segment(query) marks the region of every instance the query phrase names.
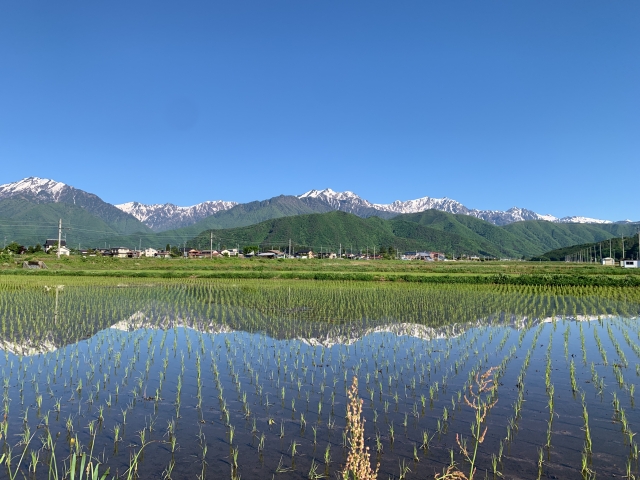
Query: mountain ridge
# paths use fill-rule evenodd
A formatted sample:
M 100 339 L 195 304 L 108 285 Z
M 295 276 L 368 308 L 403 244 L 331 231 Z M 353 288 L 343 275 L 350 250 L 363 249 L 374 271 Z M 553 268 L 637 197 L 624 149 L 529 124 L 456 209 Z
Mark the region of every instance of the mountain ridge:
M 51 203 L 60 202 L 76 204 L 76 198 L 83 198 L 82 207 L 108 221 L 117 216 L 115 209 L 133 217 L 153 231 L 158 232 L 191 226 L 213 216 L 232 209 L 243 210 L 240 205 L 253 205 L 257 202 L 238 203 L 234 201 L 222 200 L 205 201 L 191 206 L 179 206 L 172 203 L 158 204 L 145 204 L 135 201 L 112 205 L 102 201 L 98 196 L 53 180 L 34 177 L 29 177 L 12 183 L 0 185 L 0 199 L 17 197 L 40 203 Z M 350 191 L 338 192 L 327 188 L 322 190 L 311 190 L 299 195 L 282 195 L 258 202 L 267 202 L 282 197 L 294 197 L 303 202 L 287 214 L 318 213 L 333 210 L 345 211 L 363 217 L 378 216 L 382 218 L 391 218 L 395 215 L 417 213 L 432 209 L 454 214 L 461 214 L 479 218 L 495 225 L 505 225 L 528 220 L 543 220 L 555 223 L 610 224 L 615 222 L 583 216 L 570 216 L 559 218 L 549 214 L 541 214 L 525 208 L 513 207 L 505 211 L 472 209 L 448 197 L 438 198 L 425 196 L 417 199 L 403 201 L 399 200 L 386 204 L 371 202 Z M 241 222 L 236 225 L 223 224 L 220 228 L 228 228 L 232 226 L 243 226 Z M 102 213 L 95 205 L 90 208 L 89 204 L 101 204 Z M 265 215 L 255 215 L 266 221 Z M 280 212 L 272 218 L 281 217 Z

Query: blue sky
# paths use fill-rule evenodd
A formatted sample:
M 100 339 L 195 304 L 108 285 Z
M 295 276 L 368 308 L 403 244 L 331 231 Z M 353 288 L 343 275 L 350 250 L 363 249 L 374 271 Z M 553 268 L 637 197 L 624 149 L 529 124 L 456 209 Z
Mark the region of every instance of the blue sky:
M 453 198 L 472 208 L 505 209 L 515 205 L 545 213 L 639 220 L 637 195 L 640 143 L 640 3 L 629 1 L 456 1 L 300 1 L 168 2 L 139 0 L 134 2 L 38 1 L 2 2 L 0 21 L 0 184 L 31 176 L 53 178 L 94 193 L 113 204 L 131 200 L 186 205 L 213 199 L 248 201 L 325 187 L 352 191 L 377 203 L 428 196 Z

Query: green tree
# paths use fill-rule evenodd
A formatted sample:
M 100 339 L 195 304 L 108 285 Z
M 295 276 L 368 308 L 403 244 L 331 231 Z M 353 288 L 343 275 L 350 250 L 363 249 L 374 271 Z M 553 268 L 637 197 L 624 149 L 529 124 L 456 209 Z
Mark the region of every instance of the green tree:
M 246 255 L 252 252 L 257 253 L 259 252 L 259 246 L 255 245 L 252 245 L 248 246 L 244 246 L 243 249 L 243 254 Z
M 18 254 L 22 251 L 23 247 L 16 242 L 12 242 L 6 247 L 6 251 L 14 254 Z

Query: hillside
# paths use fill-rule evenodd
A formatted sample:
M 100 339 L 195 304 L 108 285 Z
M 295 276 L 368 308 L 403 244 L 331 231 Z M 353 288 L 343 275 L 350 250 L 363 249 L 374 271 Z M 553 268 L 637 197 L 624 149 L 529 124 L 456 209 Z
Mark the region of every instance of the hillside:
M 537 245 L 542 251 L 532 252 L 532 255 L 539 255 L 547 251 L 574 245 L 599 242 L 622 235 L 629 236 L 635 234 L 638 229 L 638 224 L 574 224 L 570 223 L 562 224 L 543 221 L 530 221 L 526 222 L 520 222 L 504 226 L 504 230 L 509 232 L 520 238 L 524 238 Z
M 550 261 L 565 261 L 566 257 L 576 257 L 581 254 L 583 259 L 594 258 L 598 261 L 602 258 L 610 256 L 618 261 L 623 258 L 623 241 L 621 237 L 617 237 L 610 240 L 606 240 L 597 242 L 580 244 L 552 250 L 533 258 L 533 260 Z M 629 259 L 637 259 L 639 252 L 638 234 L 624 237 L 624 258 Z
M 19 198 L 0 199 L 0 235 L 9 242 L 15 241 L 21 244 L 28 245 L 43 244 L 47 238 L 58 238 L 58 220 L 62 218 L 64 227 L 63 234 L 71 245 L 98 245 L 111 238 L 116 239 L 125 234 L 137 231 L 147 233 L 151 230 L 129 215 L 113 217 L 113 222 L 107 222 L 81 207 L 66 203 L 35 203 Z
M 253 244 L 276 248 L 284 248 L 291 238 L 296 247 L 311 248 L 315 250 L 326 249 L 337 251 L 340 244 L 347 251 L 359 252 L 368 248 L 371 252 L 374 246 L 378 249 L 391 247 L 401 250 L 433 250 L 459 254 L 463 253 L 474 254 L 478 253 L 491 256 L 504 256 L 514 252 L 505 251 L 487 241 L 478 242 L 456 232 L 450 232 L 413 222 L 400 219 L 385 220 L 377 217 L 363 218 L 345 212 L 336 211 L 323 214 L 314 214 L 280 218 L 245 227 L 221 230 L 211 230 L 203 232 L 187 243 L 198 248 L 208 248 L 212 232 L 214 244 L 230 246 Z
M 530 221 L 499 227 L 482 220 L 466 215 L 456 215 L 434 210 L 412 214 L 400 215 L 388 220 L 375 217 L 364 218 L 343 212 L 335 211 L 322 214 L 314 214 L 283 217 L 240 228 L 207 230 L 186 243 L 199 248 L 208 248 L 212 232 L 215 246 L 221 245 L 228 246 L 258 244 L 267 247 L 282 248 L 291 239 L 296 246 L 337 251 L 339 245 L 352 250 L 393 247 L 402 250 L 415 250 L 422 249 L 440 251 L 450 254 L 475 254 L 493 257 L 526 258 L 543 254 L 547 244 L 559 244 L 565 248 L 577 239 L 586 238 L 608 239 L 621 230 L 632 232 L 637 225 L 605 225 L 559 224 L 543 221 Z
M 515 235 L 507 231 L 502 227 L 496 226 L 486 221 L 464 214 L 451 214 L 436 210 L 429 210 L 424 212 L 402 215 L 394 218 L 392 222 L 404 221 L 417 223 L 438 230 L 454 234 L 466 239 L 469 246 L 473 251 L 484 255 L 516 257 L 525 256 L 541 253 L 545 250 L 524 236 Z
M 18 203 L 12 208 L 12 216 L 19 215 L 19 209 L 30 209 L 32 204 L 41 204 L 62 203 L 83 209 L 91 215 L 100 219 L 118 233 L 125 234 L 143 231 L 150 231 L 150 229 L 129 214 L 104 201 L 96 195 L 56 181 L 34 177 L 30 177 L 11 184 L 0 185 L 0 201 L 9 200 L 22 201 L 24 206 Z M 5 217 L 4 211 L 0 209 L 0 216 Z M 58 223 L 58 217 L 51 220 Z

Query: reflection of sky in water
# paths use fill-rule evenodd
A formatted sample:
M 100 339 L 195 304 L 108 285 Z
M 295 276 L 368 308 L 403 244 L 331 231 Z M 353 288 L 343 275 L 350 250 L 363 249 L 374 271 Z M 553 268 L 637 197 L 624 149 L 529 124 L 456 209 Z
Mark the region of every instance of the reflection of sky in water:
M 407 478 L 431 478 L 448 464 L 456 433 L 468 435 L 472 414 L 462 398 L 474 373 L 499 365 L 498 402 L 489 416 L 487 436 L 479 451 L 478 468 L 492 473 L 491 454 L 502 455 L 497 467 L 507 477 L 535 477 L 538 473 L 538 449 L 547 443 L 549 393 L 544 380 L 548 357 L 551 363 L 550 380 L 554 387 L 554 409 L 550 449 L 544 449 L 543 474 L 560 478 L 582 478 L 580 467 L 584 442 L 583 400 L 588 412 L 593 449 L 589 466 L 602 477 L 624 474 L 626 458 L 634 453 L 633 436 L 640 422 L 632 392 L 637 378 L 639 327 L 635 317 L 578 316 L 579 321 L 497 314 L 486 320 L 437 322 L 394 320 L 387 312 L 348 322 L 314 321 L 314 310 L 278 308 L 261 312 L 258 307 L 224 307 L 187 296 L 173 305 L 155 294 L 117 291 L 87 301 L 81 293 L 68 288 L 56 299 L 52 292 L 31 296 L 34 315 L 20 319 L 17 324 L 30 327 L 34 341 L 21 341 L 18 329 L 2 331 L 5 354 L 0 358 L 7 429 L 1 440 L 20 452 L 16 444 L 26 422 L 34 433 L 52 432 L 59 469 L 69 454 L 71 437 L 121 476 L 128 468 L 131 455 L 140 450 L 140 431 L 145 429 L 145 445 L 139 471 L 142 478 L 159 478 L 171 467 L 175 478 L 194 478 L 205 470 L 208 476 L 231 475 L 232 449 L 237 447 L 241 478 L 271 478 L 281 460 L 287 477 L 306 478 L 313 460 L 319 464 L 318 471 L 333 477 L 347 458 L 343 443 L 347 389 L 357 374 L 366 422 L 366 438 L 374 460 L 381 463 L 380 478 L 397 477 L 403 461 L 411 470 Z M 35 477 L 47 478 L 49 455 L 41 451 Z M 614 313 L 618 304 L 602 300 L 600 313 Z M 174 421 L 176 444 L 173 453 L 167 428 Z M 576 393 L 571 390 L 571 361 L 575 367 Z M 519 415 L 513 410 L 520 393 L 524 401 Z M 622 410 L 629 425 L 625 433 L 619 420 Z M 114 428 L 119 424 L 121 441 L 114 443 Z M 95 422 L 95 441 L 90 437 L 89 422 Z M 332 461 L 325 466 L 324 457 L 328 445 Z M 41 443 L 35 438 L 29 448 L 37 450 Z M 612 406 L 613 397 L 620 401 L 617 413 Z M 293 441 L 298 454 L 290 455 Z M 424 437 L 432 439 L 424 449 Z M 33 353 L 21 357 L 13 352 Z
M 592 468 L 603 475 L 618 473 L 629 450 L 619 424 L 613 423 L 612 393 L 616 393 L 632 430 L 639 419 L 628 389 L 635 379 L 636 355 L 622 333 L 627 331 L 631 344 L 639 338 L 634 320 L 617 318 L 600 321 L 541 323 L 523 331 L 499 325 L 470 328 L 453 337 L 428 340 L 387 332 L 369 333 L 346 344 L 337 343 L 328 348 L 299 339 L 280 340 L 258 333 L 237 332 L 212 334 L 181 327 L 165 331 L 147 328 L 127 332 L 111 327 L 86 340 L 45 354 L 21 358 L 7 353 L 2 368 L 9 405 L 8 426 L 9 439 L 22 430 L 25 412 L 32 429 L 43 423 L 46 411 L 52 434 L 57 437 L 56 458 L 66 458 L 69 448 L 66 422 L 70 417 L 79 442 L 89 448 L 88 423 L 98 418 L 102 406 L 104 421 L 98 421 L 94 450 L 104 452 L 107 465 L 121 473 L 128 467 L 129 455 L 140 443 L 138 431 L 151 427 L 142 463 L 142 477 L 156 479 L 174 458 L 174 471 L 190 477 L 202 472 L 202 444 L 207 444 L 207 472 L 230 472 L 228 421 L 234 428 L 234 446 L 238 446 L 242 478 L 264 478 L 274 471 L 281 457 L 286 467 L 295 466 L 294 478 L 307 473 L 314 458 L 324 472 L 323 453 L 329 444 L 333 460 L 327 469 L 332 475 L 344 460 L 342 432 L 345 424 L 346 389 L 357 374 L 364 403 L 368 443 L 376 459 L 375 437 L 378 433 L 384 451 L 379 455 L 382 476 L 397 475 L 398 458 L 423 471 L 441 470 L 449 458 L 449 448 L 455 447 L 455 433 L 467 434 L 472 416 L 457 395 L 463 395 L 471 372 L 505 362 L 506 367 L 499 379 L 499 402 L 491 413 L 487 438 L 480 450 L 479 467 L 491 470 L 491 453 L 497 454 L 503 441 L 502 469 L 507 476 L 520 472 L 536 475 L 537 448 L 545 444 L 548 412 L 544 370 L 551 337 L 551 378 L 555 391 L 555 410 L 550 451 L 543 470 L 560 478 L 578 478 L 584 438 L 581 394 L 571 392 L 570 361 L 574 362 L 578 387 L 585 395 L 593 442 Z M 513 406 L 518 393 L 517 379 L 529 350 L 531 362 L 524 376 L 524 402 L 520 418 L 515 418 Z M 165 428 L 174 419 L 178 449 L 171 455 Z M 113 427 L 124 422 L 122 410 L 128 410 L 116 453 L 113 442 Z M 609 360 L 605 366 L 593 334 L 596 330 Z M 424 430 L 434 436 L 428 452 L 421 448 Z M 601 394 L 591 372 L 591 363 L 597 376 L 604 379 L 605 389 Z M 515 422 L 513 442 L 505 442 L 508 423 Z M 613 371 L 620 369 L 625 379 L 620 388 Z M 181 385 L 180 408 L 175 407 L 179 377 Z M 587 365 L 583 361 L 580 328 L 583 334 Z M 611 338 L 628 360 L 625 367 Z M 295 439 L 298 454 L 291 459 L 291 444 Z M 264 451 L 258 451 L 261 434 L 265 435 Z M 420 463 L 412 463 L 415 445 Z M 197 366 L 200 362 L 200 409 Z M 55 412 L 55 400 L 61 401 L 61 412 Z M 393 446 L 390 440 L 390 425 L 395 429 Z M 567 358 L 564 337 L 568 327 Z M 37 396 L 42 395 L 42 407 L 37 406 Z M 446 407 L 448 422 L 443 420 Z

